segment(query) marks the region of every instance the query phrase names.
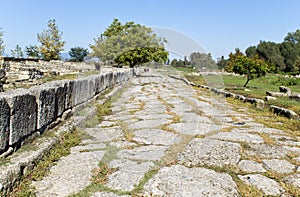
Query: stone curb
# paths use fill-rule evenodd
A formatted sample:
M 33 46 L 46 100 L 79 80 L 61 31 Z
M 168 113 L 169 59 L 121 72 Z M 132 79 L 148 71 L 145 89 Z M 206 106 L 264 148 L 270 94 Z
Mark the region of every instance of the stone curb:
M 51 149 L 58 143 L 58 139 L 55 137 L 44 138 L 36 139 L 35 144 L 38 150 L 32 150 L 17 154 L 11 156 L 10 160 L 11 164 L 0 166 L 0 196 L 4 196 L 8 193 L 12 191 L 15 186 L 19 183 L 23 175 L 28 171 L 33 170 L 38 161 L 48 154 Z M 80 104 L 75 108 L 65 113 L 69 114 L 64 116 L 68 119 L 63 125 L 60 125 L 55 133 L 60 134 L 69 130 L 74 127 L 80 127 L 88 119 L 96 114 L 96 107 L 92 108 L 85 117 L 79 116 L 73 116 L 74 113 L 86 107 L 90 103 L 94 102 L 99 95 L 99 94 L 84 103 Z M 114 86 L 112 91 L 106 94 L 104 99 L 99 101 L 99 103 L 103 103 L 108 100 L 119 92 L 124 86 L 128 81 L 118 83 L 115 88 Z
M 245 97 L 245 96 L 229 92 L 222 90 L 199 84 L 196 84 L 187 80 L 187 79 L 172 75 L 170 75 L 168 76 L 174 79 L 180 80 L 184 82 L 188 85 L 199 87 L 210 90 L 212 92 L 217 93 L 215 94 L 220 94 L 226 97 L 229 97 L 240 100 L 243 102 L 248 102 L 255 105 L 256 107 L 261 109 L 266 107 L 264 100 L 255 98 Z M 273 113 L 279 115 L 292 119 L 300 120 L 300 116 L 298 114 L 291 110 L 276 106 L 272 105 L 268 107 Z

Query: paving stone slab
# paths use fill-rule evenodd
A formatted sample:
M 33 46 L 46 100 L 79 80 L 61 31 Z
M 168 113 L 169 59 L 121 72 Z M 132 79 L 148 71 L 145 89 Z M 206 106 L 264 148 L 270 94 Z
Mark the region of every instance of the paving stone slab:
M 286 158 L 288 153 L 290 153 L 292 152 L 281 146 L 266 144 L 250 144 L 250 148 L 245 149 L 244 152 L 247 156 L 253 156 L 257 157 L 258 156 L 265 159 L 275 159 Z
M 140 143 L 138 144 L 157 145 L 171 145 L 180 141 L 180 137 L 176 134 L 162 130 L 156 129 L 145 129 L 141 130 L 138 130 L 134 132 L 134 136 L 135 136 L 133 139 L 134 141 Z
M 180 133 L 188 135 L 201 135 L 206 134 L 213 130 L 217 130 L 221 127 L 219 126 L 214 124 L 199 122 L 201 123 L 177 123 L 169 125 L 169 127 Z
M 165 167 L 159 170 L 158 174 L 148 181 L 144 187 L 145 191 L 144 196 L 217 196 L 221 197 L 226 196 L 230 197 L 235 196 L 240 196 L 237 190 L 237 187 L 235 183 L 229 175 L 225 173 L 218 173 L 212 170 L 203 168 L 189 168 L 179 165 L 175 165 L 170 167 Z
M 284 189 L 279 185 L 279 183 L 272 179 L 266 177 L 260 174 L 250 174 L 248 175 L 243 175 L 245 176 L 240 175 L 238 176 L 241 180 L 247 184 L 251 185 L 257 188 L 263 192 L 266 195 L 278 196 L 284 193 Z
M 296 166 L 285 160 L 273 159 L 269 159 L 271 160 L 263 160 L 262 164 L 263 163 L 266 169 L 273 171 L 277 173 L 283 174 L 286 173 L 291 173 L 295 170 Z
M 180 114 L 181 118 L 183 123 L 208 123 L 212 124 L 213 122 L 210 120 L 211 119 L 205 116 L 200 116 L 197 114 L 192 112 L 190 113 L 186 113 Z
M 125 160 L 114 160 L 108 165 L 114 168 L 118 168 L 119 170 L 108 176 L 108 181 L 105 185 L 108 187 L 116 190 L 129 191 L 133 190 L 136 184 L 137 185 L 143 178 L 145 173 L 150 170 L 150 168 L 154 166 L 155 165 L 151 162 L 138 163 L 133 161 Z
M 261 173 L 266 172 L 266 169 L 264 169 L 262 164 L 251 160 L 243 160 L 239 162 L 238 166 L 243 172 L 250 173 Z
M 284 179 L 285 182 L 290 184 L 294 186 L 295 187 L 299 188 L 300 190 L 300 173 L 296 173 L 298 174 L 293 174 L 286 177 Z
M 201 165 L 215 166 L 219 166 L 221 167 L 225 165 L 237 166 L 238 163 L 241 157 L 240 154 L 241 150 L 241 146 L 237 143 L 227 142 L 218 140 L 208 139 L 199 139 L 195 138 L 187 146 L 183 152 L 178 154 L 179 163 L 189 167 Z
M 120 140 L 124 139 L 124 136 L 122 131 L 121 128 L 117 127 L 113 127 L 109 128 L 86 128 L 85 130 L 88 134 L 92 136 L 99 142 L 108 142 L 113 141 Z
M 130 124 L 129 123 L 128 128 L 133 130 L 137 129 L 141 129 L 145 128 L 149 129 L 150 128 L 157 128 L 169 122 L 171 122 L 169 119 L 169 121 L 158 119 L 159 120 L 153 119 L 155 120 L 144 120 L 136 122 L 132 124 Z
M 164 155 L 164 153 L 167 148 L 167 146 L 162 146 L 150 145 L 148 146 L 143 146 L 139 147 L 129 150 L 122 150 L 117 153 L 118 157 L 121 158 L 136 160 L 144 160 L 153 161 L 160 160 Z
M 85 152 L 72 154 L 59 160 L 57 164 L 51 168 L 49 175 L 45 177 L 40 181 L 36 181 L 31 184 L 36 188 L 36 193 L 37 197 L 44 196 L 50 197 L 61 196 L 67 196 L 73 193 L 78 192 L 86 187 L 90 184 L 90 179 L 92 175 L 91 172 L 93 169 L 97 167 L 99 161 L 101 160 L 105 153 L 105 151 L 96 151 L 92 152 Z
M 264 142 L 263 138 L 256 134 L 245 133 L 237 132 L 220 132 L 210 136 L 209 137 L 209 138 L 223 140 L 234 141 L 239 142 L 256 143 L 264 143 Z

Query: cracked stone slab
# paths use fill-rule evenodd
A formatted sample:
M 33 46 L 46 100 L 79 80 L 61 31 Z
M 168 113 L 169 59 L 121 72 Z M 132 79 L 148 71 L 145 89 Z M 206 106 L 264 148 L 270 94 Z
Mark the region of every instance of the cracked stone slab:
M 143 146 L 139 147 L 129 150 L 122 150 L 118 152 L 117 156 L 120 158 L 130 159 L 135 160 L 144 160 L 153 161 L 160 160 L 164 155 L 164 153 L 167 148 L 167 146 L 162 146 L 151 145 L 147 146 Z
M 267 144 L 250 144 L 250 148 L 245 149 L 244 152 L 247 156 L 257 156 L 261 157 L 265 159 L 275 159 L 286 158 L 288 153 L 290 153 L 293 151 L 290 151 L 280 146 Z
M 188 135 L 201 135 L 206 134 L 213 130 L 216 130 L 220 128 L 220 126 L 213 124 L 201 122 L 199 123 L 178 123 L 169 125 L 169 127 L 180 133 Z
M 271 137 L 275 139 L 278 144 L 288 146 L 296 146 L 300 147 L 300 141 L 298 140 L 294 137 L 285 136 L 279 135 L 272 135 Z
M 149 129 L 150 128 L 156 128 L 161 126 L 166 123 L 170 122 L 170 120 L 168 121 L 159 119 L 157 119 L 152 120 L 144 120 L 136 122 L 132 124 L 130 124 L 129 123 L 128 128 L 133 130 L 137 129 L 141 129 L 145 128 Z M 141 117 L 142 119 L 142 116 Z
M 300 190 L 300 175 L 299 173 L 297 174 L 293 174 L 286 177 L 284 179 L 285 182 L 294 186 L 295 187 L 299 188 Z
M 98 163 L 104 155 L 105 151 L 96 151 L 92 152 L 87 152 L 71 154 L 59 160 L 57 164 L 51 168 L 49 175 L 45 177 L 40 181 L 35 181 L 31 183 L 36 189 L 36 195 L 39 197 L 45 196 L 49 197 L 62 196 L 67 196 L 74 193 L 78 192 L 86 187 L 90 184 L 90 179 L 92 175 L 92 170 L 97 167 Z
M 239 142 L 256 143 L 264 143 L 264 142 L 263 138 L 256 134 L 245 133 L 237 132 L 220 132 L 208 137 L 210 138 L 222 140 L 235 141 Z
M 245 176 L 239 175 L 237 176 L 244 182 L 249 185 L 251 185 L 257 188 L 263 192 L 266 195 L 278 196 L 284 193 L 285 192 L 283 188 L 279 185 L 279 183 L 274 180 L 264 176 L 260 174 L 251 174 L 247 175 L 243 175 Z
M 112 127 L 110 128 L 86 128 L 85 130 L 88 134 L 92 136 L 99 142 L 108 142 L 117 140 L 121 140 L 124 139 L 124 136 L 122 131 L 120 127 Z
M 153 178 L 148 181 L 144 187 L 145 191 L 144 196 L 229 196 L 240 196 L 237 190 L 237 187 L 235 183 L 229 175 L 225 173 L 218 173 L 212 170 L 203 168 L 189 168 L 179 165 L 175 165 L 170 167 L 165 167 L 159 170 L 159 171 Z
M 179 163 L 189 167 L 201 165 L 216 166 L 221 166 L 228 165 L 237 166 L 238 163 L 241 157 L 240 154 L 241 150 L 241 146 L 237 143 L 227 142 L 218 140 L 208 139 L 203 139 L 195 138 L 189 143 L 183 152 L 178 154 Z
M 251 160 L 243 160 L 239 162 L 238 166 L 243 172 L 250 173 L 261 173 L 266 172 L 266 169 L 264 169 L 262 164 Z
M 269 160 L 263 160 L 263 163 L 266 168 L 267 169 L 275 172 L 278 173 L 282 174 L 287 173 L 291 173 L 295 170 L 296 166 L 285 160 L 273 159 Z
M 108 176 L 108 181 L 105 185 L 108 187 L 116 190 L 129 191 L 133 190 L 136 184 L 137 185 L 143 178 L 145 173 L 150 170 L 150 168 L 154 166 L 155 165 L 151 162 L 138 163 L 133 161 L 125 160 L 114 160 L 108 165 L 114 168 L 118 168 L 119 170 Z
M 144 129 L 142 130 L 138 130 L 134 132 L 134 136 L 136 136 L 132 139 L 137 142 L 142 144 L 153 145 L 171 145 L 180 141 L 180 137 L 176 134 L 162 130 L 156 129 Z
M 200 116 L 195 113 L 183 113 L 182 115 L 181 113 L 182 121 L 182 122 L 187 123 L 198 123 L 202 122 L 204 123 L 208 123 L 212 124 L 212 122 L 208 117 L 204 116 Z

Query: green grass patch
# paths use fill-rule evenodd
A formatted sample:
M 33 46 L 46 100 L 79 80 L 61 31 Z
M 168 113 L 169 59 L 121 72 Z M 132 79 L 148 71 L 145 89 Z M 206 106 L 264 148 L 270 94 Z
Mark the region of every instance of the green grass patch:
M 284 85 L 288 86 L 292 92 L 300 92 L 300 79 L 292 78 L 287 78 L 281 75 L 272 75 L 270 74 L 266 76 L 256 79 L 251 80 L 246 88 L 243 86 L 246 80 L 245 76 L 233 75 L 208 75 L 202 76 L 188 75 L 184 76 L 189 80 L 197 84 L 201 84 L 206 85 L 213 87 L 223 88 L 227 91 L 234 93 L 243 95 L 247 97 L 252 97 L 257 98 L 264 99 L 266 95 L 266 91 L 279 92 L 279 86 Z M 300 114 L 300 101 L 291 100 L 287 97 L 278 98 L 274 101 L 266 101 L 266 105 L 274 105 L 286 108 Z
M 97 107 L 97 116 L 100 123 L 103 121 L 105 116 L 110 115 L 112 114 L 112 110 L 111 109 L 112 105 L 110 100 L 108 101 L 107 101 L 102 104 L 98 104 Z
M 80 133 L 76 128 L 74 128 L 58 137 L 59 141 L 42 160 L 38 161 L 38 162 L 35 167 L 32 171 L 26 173 L 20 183 L 8 196 L 16 196 L 20 197 L 31 196 L 33 197 L 36 196 L 34 189 L 31 185 L 31 182 L 34 181 L 40 180 L 50 172 L 50 170 L 51 166 L 55 165 L 58 160 L 62 157 L 67 155 L 70 154 L 71 147 L 78 145 L 81 140 Z

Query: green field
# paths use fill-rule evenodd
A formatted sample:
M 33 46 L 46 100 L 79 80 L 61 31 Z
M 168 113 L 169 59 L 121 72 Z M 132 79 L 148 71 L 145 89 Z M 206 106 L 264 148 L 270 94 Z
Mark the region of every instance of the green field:
M 279 92 L 279 86 L 284 85 L 290 88 L 292 92 L 296 92 L 300 93 L 300 79 L 290 78 L 286 78 L 281 75 L 269 75 L 256 79 L 251 80 L 246 88 L 243 86 L 246 80 L 246 78 L 242 76 L 236 75 L 206 75 L 202 76 L 189 75 L 185 75 L 186 78 L 198 84 L 202 84 L 207 85 L 211 87 L 223 88 L 227 91 L 240 94 L 248 97 L 252 97 L 264 99 L 266 95 L 266 91 Z M 282 107 L 293 110 L 300 115 L 300 102 L 298 101 L 291 100 L 287 97 L 283 97 L 273 101 L 269 101 L 265 103 L 271 105 L 276 105 Z

